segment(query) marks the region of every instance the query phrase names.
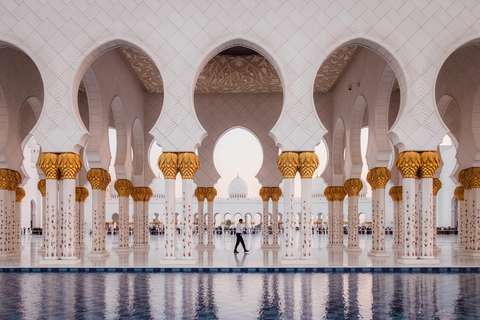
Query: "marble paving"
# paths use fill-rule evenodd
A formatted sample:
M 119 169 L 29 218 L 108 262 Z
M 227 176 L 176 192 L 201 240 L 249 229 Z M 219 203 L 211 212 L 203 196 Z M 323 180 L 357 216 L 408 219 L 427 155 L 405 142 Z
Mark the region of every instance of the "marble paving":
M 215 250 L 194 250 L 195 260 L 193 264 L 186 264 L 190 261 L 181 260 L 182 253 L 181 240 L 178 234 L 176 252 L 179 259 L 168 265 L 164 264 L 164 235 L 150 235 L 150 248 L 142 250 L 132 250 L 125 252 L 118 252 L 118 235 L 106 235 L 106 245 L 109 256 L 97 257 L 91 253 L 91 236 L 86 236 L 86 248 L 79 251 L 80 264 L 72 265 L 50 265 L 54 267 L 194 267 L 213 267 L 217 268 L 228 267 L 282 267 L 283 248 L 276 250 L 265 250 L 261 248 L 262 234 L 244 235 L 244 240 L 250 252 L 246 254 L 239 248 L 240 254 L 234 254 L 235 235 L 227 234 L 214 236 Z M 313 238 L 313 253 L 315 261 L 309 263 L 301 260 L 295 260 L 288 267 L 377 267 L 410 266 L 405 264 L 399 265 L 396 260 L 402 253 L 397 250 L 392 250 L 393 236 L 388 235 L 386 239 L 388 257 L 373 257 L 367 254 L 371 247 L 371 235 L 360 235 L 359 241 L 362 252 L 351 253 L 346 250 L 332 250 L 327 248 L 328 240 L 328 234 L 315 234 Z M 456 235 L 438 235 L 438 245 L 441 251 L 437 256 L 438 264 L 423 266 L 446 267 L 475 267 L 480 266 L 480 258 L 467 257 L 459 253 Z M 49 265 L 38 265 L 44 255 L 40 249 L 41 243 L 41 236 L 33 235 L 22 235 L 22 244 L 21 255 L 13 258 L 0 260 L 0 267 L 48 267 Z M 296 251 L 300 256 L 300 234 L 297 230 L 296 245 Z M 283 235 L 279 235 L 282 243 Z M 347 240 L 345 234 L 344 244 Z

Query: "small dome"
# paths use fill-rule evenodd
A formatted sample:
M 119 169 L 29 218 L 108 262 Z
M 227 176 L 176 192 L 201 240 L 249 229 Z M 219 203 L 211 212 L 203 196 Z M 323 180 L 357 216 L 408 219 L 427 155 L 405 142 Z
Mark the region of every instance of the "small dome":
M 248 193 L 248 188 L 246 183 L 243 179 L 238 176 L 237 177 L 233 179 L 230 183 L 228 187 L 228 193 L 230 198 L 246 198 Z
M 151 190 L 152 188 L 153 195 L 165 195 L 165 184 L 164 179 L 160 178 L 155 178 L 151 184 L 150 185 Z
M 323 178 L 319 177 L 316 177 L 312 179 L 312 195 L 317 196 L 323 196 L 324 192 L 324 191 L 327 186 L 324 181 Z

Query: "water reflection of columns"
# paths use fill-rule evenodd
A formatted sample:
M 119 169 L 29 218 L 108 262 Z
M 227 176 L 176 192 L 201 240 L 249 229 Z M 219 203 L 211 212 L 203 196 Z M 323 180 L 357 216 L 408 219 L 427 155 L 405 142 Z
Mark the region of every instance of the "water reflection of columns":
M 175 319 L 180 317 L 180 314 L 177 318 L 176 310 L 177 310 L 175 303 L 176 292 L 178 288 L 175 284 L 176 280 L 178 279 L 178 275 L 174 274 L 166 276 L 165 277 L 165 300 L 164 302 L 165 306 L 164 311 L 165 309 L 165 319 Z
M 386 275 L 382 274 L 372 274 L 372 286 L 371 290 L 372 296 L 372 303 L 373 319 L 380 319 L 385 318 L 386 313 L 386 309 L 383 307 L 387 305 L 385 294 L 386 285 L 385 281 Z
M 302 316 L 302 318 L 311 319 L 313 318 L 313 312 L 312 289 L 312 274 L 304 274 L 301 278 L 301 304 L 300 308 Z
M 148 283 L 151 275 L 147 274 L 138 274 L 135 278 L 134 285 L 134 289 L 133 314 L 132 318 L 140 319 L 148 319 L 153 318 L 153 315 L 149 312 L 151 312 L 150 304 L 149 283 Z
M 328 296 L 328 300 L 326 304 L 326 309 L 325 314 L 340 315 L 345 315 L 345 298 L 343 294 L 343 283 L 342 274 L 338 274 L 330 273 L 328 276 L 328 285 L 327 283 L 329 293 Z
M 359 318 L 359 314 L 358 291 L 359 291 L 358 284 L 358 274 L 347 274 L 349 275 L 344 275 L 348 277 L 348 306 L 345 314 L 346 318 L 353 319 L 357 319 Z

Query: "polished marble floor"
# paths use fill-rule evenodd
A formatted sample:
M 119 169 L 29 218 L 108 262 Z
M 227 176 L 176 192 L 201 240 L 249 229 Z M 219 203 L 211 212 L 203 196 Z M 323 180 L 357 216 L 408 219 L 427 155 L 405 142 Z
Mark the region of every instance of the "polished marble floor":
M 258 274 L 197 274 L 136 274 L 132 273 L 60 274 L 10 273 L 0 275 L 0 287 L 0 319 L 242 319 L 478 319 L 480 315 L 480 274 L 475 274 Z
M 240 248 L 240 254 L 234 254 L 235 235 L 223 234 L 215 236 L 214 240 L 215 250 L 194 250 L 195 264 L 191 266 L 223 268 L 221 267 L 265 267 L 282 266 L 283 248 L 279 250 L 261 250 L 261 244 L 262 238 L 260 234 L 250 235 L 243 235 L 250 253 L 244 254 Z M 400 266 L 396 260 L 401 254 L 398 250 L 391 250 L 393 238 L 390 234 L 386 238 L 388 257 L 375 258 L 367 254 L 371 247 L 371 235 L 360 235 L 360 246 L 363 250 L 358 253 L 350 253 L 345 250 L 333 250 L 327 249 L 328 239 L 326 234 L 315 234 L 313 238 L 313 251 L 315 263 L 307 266 L 328 267 L 370 267 L 381 266 L 385 267 Z M 96 257 L 91 254 L 91 238 L 88 234 L 86 238 L 87 244 L 86 249 L 78 251 L 81 262 L 74 267 L 161 267 L 164 254 L 164 245 L 165 237 L 161 235 L 150 235 L 150 250 L 133 250 L 128 253 L 121 253 L 116 251 L 118 244 L 118 236 L 108 235 L 106 239 L 107 249 L 111 254 L 107 257 Z M 456 235 L 438 235 L 438 245 L 441 251 L 437 256 L 439 263 L 431 266 L 440 267 L 465 267 L 480 266 L 480 258 L 470 258 L 459 254 Z M 0 267 L 37 267 L 43 256 L 40 250 L 41 242 L 41 236 L 31 235 L 22 235 L 23 246 L 20 257 L 0 260 Z M 182 252 L 180 237 L 177 237 L 177 256 L 180 257 Z M 296 248 L 299 256 L 300 252 L 299 232 L 297 232 Z M 171 266 L 186 266 L 180 258 Z M 298 261 L 298 267 L 305 267 L 302 261 Z M 347 240 L 345 235 L 345 244 Z

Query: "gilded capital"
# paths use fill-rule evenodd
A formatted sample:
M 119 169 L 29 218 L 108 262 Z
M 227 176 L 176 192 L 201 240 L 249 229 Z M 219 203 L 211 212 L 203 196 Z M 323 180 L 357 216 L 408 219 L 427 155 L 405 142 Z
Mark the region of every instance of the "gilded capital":
M 9 191 L 16 191 L 17 187 L 19 186 L 22 181 L 22 179 L 21 174 L 17 171 L 11 170 L 12 174 L 12 179 Z
M 60 172 L 60 180 L 67 179 L 75 179 L 77 174 L 81 170 L 83 163 L 79 155 L 72 153 L 62 153 L 58 155 L 58 168 Z
M 56 181 L 59 177 L 58 162 L 58 155 L 55 153 L 43 153 L 39 158 L 37 163 L 41 170 L 44 172 L 46 179 L 56 179 Z
M 468 169 L 467 174 L 470 188 L 473 189 L 480 188 L 480 167 L 473 167 Z
M 37 187 L 40 192 L 41 192 L 42 196 L 42 197 L 46 197 L 46 181 L 45 179 L 41 179 L 37 184 Z
M 135 202 L 145 202 L 146 192 L 145 188 L 141 187 L 134 187 L 131 194 L 132 198 L 134 201 Z
M 259 192 L 260 198 L 261 196 L 263 202 L 268 202 L 270 198 L 270 188 L 268 187 L 263 187 L 261 188 L 260 188 Z
M 433 195 L 436 196 L 437 196 L 438 192 L 441 189 L 442 185 L 442 184 L 440 180 L 441 179 L 435 178 L 433 180 Z
M 25 190 L 22 188 L 17 188 L 16 191 L 15 196 L 15 200 L 16 202 L 20 202 L 22 201 L 26 194 Z
M 278 156 L 277 163 L 277 167 L 281 172 L 282 174 L 284 179 L 294 179 L 297 172 L 299 168 L 299 157 L 298 153 L 294 152 L 283 152 Z
M 197 187 L 195 190 L 194 194 L 199 202 L 204 202 L 204 201 L 206 197 L 206 188 L 204 187 Z
M 397 157 L 395 164 L 397 168 L 400 172 L 402 174 L 402 178 L 417 178 L 418 174 L 417 174 L 422 162 L 421 163 L 421 158 L 419 153 L 414 151 L 407 151 L 400 153 Z
M 162 172 L 164 176 L 165 179 L 176 179 L 177 174 L 179 170 L 178 165 L 178 155 L 175 153 L 162 153 L 159 157 L 157 164 L 159 168 Z
M 313 152 L 302 152 L 299 156 L 299 171 L 302 179 L 311 179 L 316 169 L 318 168 L 319 162 L 318 156 Z
M 13 178 L 13 174 L 11 170 L 7 169 L 0 169 L 0 190 L 9 190 L 11 187 Z
M 274 187 L 270 188 L 270 195 L 273 202 L 278 202 L 281 196 L 282 196 L 282 192 L 281 188 L 277 187 Z
M 454 191 L 454 194 L 457 199 L 457 201 L 464 201 L 464 188 L 460 186 L 458 187 L 456 187 Z
M 338 186 L 334 187 L 326 187 L 324 193 L 328 201 L 343 201 L 346 195 L 346 193 L 344 187 Z
M 178 166 L 182 179 L 193 179 L 196 171 L 199 169 L 200 163 L 199 158 L 195 153 L 191 152 L 187 152 L 183 153 L 180 153 L 178 157 Z
M 349 197 L 358 196 L 363 187 L 363 183 L 362 183 L 361 179 L 350 179 L 345 181 L 344 186 L 345 191 Z
M 120 197 L 129 197 L 133 189 L 133 183 L 130 181 L 126 179 L 118 179 L 120 180 L 116 180 L 114 184 L 114 187 Z
M 403 190 L 402 186 L 394 186 L 396 187 L 391 187 L 389 191 L 389 194 L 394 202 L 398 201 L 402 201 L 403 199 Z
M 79 187 L 75 188 L 76 193 L 75 194 L 76 198 L 76 202 L 85 202 L 89 194 L 88 189 L 83 187 Z
M 426 151 L 421 153 L 420 158 L 421 156 L 421 164 L 420 168 L 419 173 L 420 178 L 433 178 L 434 175 L 436 170 L 440 165 L 440 158 L 438 154 L 436 152 L 432 151 Z
M 149 201 L 153 195 L 153 192 L 151 188 L 149 187 L 145 187 L 144 190 L 145 188 L 144 202 L 149 202 Z
M 103 169 L 99 168 L 93 168 L 95 169 L 90 169 L 87 173 L 87 179 L 90 183 L 92 187 L 92 189 L 103 190 L 101 191 L 106 191 L 106 189 L 111 180 L 111 178 L 109 172 Z
M 206 197 L 208 202 L 213 202 L 215 197 L 216 197 L 217 193 L 216 189 L 213 187 L 206 187 Z
M 458 175 L 458 180 L 462 185 L 465 190 L 469 190 L 470 188 L 470 181 L 468 173 L 467 175 L 468 169 L 464 169 L 460 171 Z
M 390 179 L 391 175 L 390 170 L 386 168 L 382 167 L 377 167 L 379 168 L 374 168 L 368 172 L 367 177 L 367 181 L 371 186 L 372 190 L 381 189 L 385 189 L 386 185 Z

